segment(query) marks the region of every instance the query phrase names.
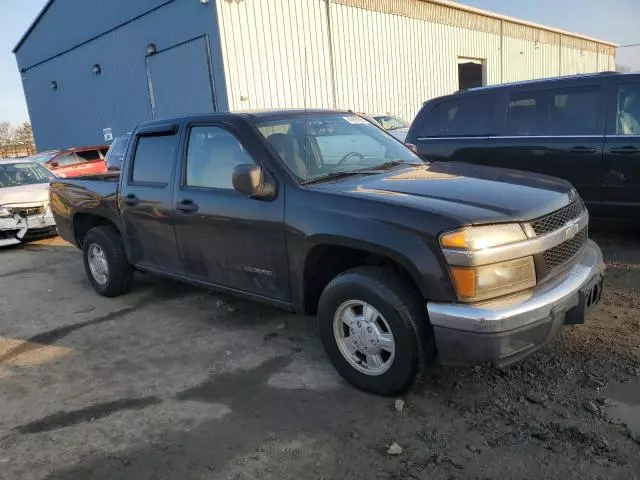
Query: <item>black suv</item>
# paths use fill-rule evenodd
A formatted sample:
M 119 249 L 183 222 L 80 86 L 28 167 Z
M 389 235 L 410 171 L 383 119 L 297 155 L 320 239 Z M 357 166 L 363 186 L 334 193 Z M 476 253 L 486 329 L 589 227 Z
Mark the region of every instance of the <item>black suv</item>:
M 605 73 L 555 78 L 471 89 L 426 102 L 411 126 L 406 142 L 415 145 L 419 154 L 425 159 L 461 161 L 542 173 L 568 180 L 575 186 L 595 217 L 640 218 L 640 74 Z

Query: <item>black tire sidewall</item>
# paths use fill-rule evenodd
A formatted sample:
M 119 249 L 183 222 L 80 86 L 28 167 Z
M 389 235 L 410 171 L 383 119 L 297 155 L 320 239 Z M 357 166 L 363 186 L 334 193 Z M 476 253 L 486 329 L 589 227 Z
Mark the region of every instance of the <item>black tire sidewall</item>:
M 129 278 L 132 274 L 130 270 L 131 268 L 126 259 L 119 236 L 113 232 L 107 227 L 97 227 L 88 232 L 83 243 L 83 260 L 87 276 L 93 288 L 100 294 L 104 296 L 111 297 L 119 295 L 125 292 L 128 288 Z M 89 247 L 94 244 L 96 245 L 104 252 L 108 267 L 108 276 L 106 284 L 102 285 L 97 282 L 94 277 L 89 266 L 88 257 Z
M 335 367 L 347 381 L 356 387 L 366 391 L 383 395 L 394 395 L 404 392 L 413 385 L 421 365 L 420 344 L 420 332 L 415 327 L 415 322 L 408 318 L 410 314 L 406 304 L 387 286 L 366 275 L 354 272 L 344 274 L 330 283 L 321 298 L 318 313 L 320 335 L 326 352 Z M 341 353 L 335 338 L 333 328 L 334 315 L 338 308 L 347 300 L 360 300 L 372 305 L 386 320 L 392 332 L 395 344 L 395 358 L 390 368 L 381 375 L 371 376 L 361 373 L 351 366 Z

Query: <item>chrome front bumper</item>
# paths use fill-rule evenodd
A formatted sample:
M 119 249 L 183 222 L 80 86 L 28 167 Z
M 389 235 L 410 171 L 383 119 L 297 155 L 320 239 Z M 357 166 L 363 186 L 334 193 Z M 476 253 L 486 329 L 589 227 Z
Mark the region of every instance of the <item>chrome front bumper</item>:
M 594 242 L 589 240 L 578 257 L 567 271 L 555 278 L 538 286 L 531 290 L 508 298 L 490 301 L 479 304 L 456 304 L 428 302 L 427 307 L 428 315 L 433 328 L 441 360 L 446 363 L 462 363 L 489 361 L 502 365 L 512 363 L 531 353 L 556 336 L 563 324 L 584 322 L 584 288 L 598 285 L 604 274 L 605 267 L 600 249 Z M 596 292 L 599 300 L 601 292 Z

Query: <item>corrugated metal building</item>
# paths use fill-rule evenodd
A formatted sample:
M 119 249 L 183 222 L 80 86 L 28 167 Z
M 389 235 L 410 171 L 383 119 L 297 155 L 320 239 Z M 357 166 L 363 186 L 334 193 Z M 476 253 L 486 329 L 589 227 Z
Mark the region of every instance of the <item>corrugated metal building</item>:
M 442 0 L 50 0 L 15 49 L 38 149 L 95 144 L 130 130 L 138 121 L 182 113 L 291 107 L 333 107 L 373 113 L 394 113 L 411 120 L 426 99 L 454 92 L 462 86 L 495 83 L 615 69 L 615 44 L 514 19 Z

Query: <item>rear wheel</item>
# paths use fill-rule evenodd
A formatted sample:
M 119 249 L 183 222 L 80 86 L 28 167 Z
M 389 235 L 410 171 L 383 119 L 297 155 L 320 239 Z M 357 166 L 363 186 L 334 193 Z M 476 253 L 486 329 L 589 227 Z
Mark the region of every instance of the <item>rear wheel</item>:
M 336 368 L 346 380 L 356 387 L 369 392 L 385 395 L 396 395 L 409 389 L 420 377 L 428 363 L 435 358 L 436 350 L 432 331 L 427 319 L 424 305 L 421 297 L 412 286 L 394 274 L 381 268 L 361 267 L 346 272 L 338 276 L 327 285 L 320 299 L 318 314 L 321 338 L 327 354 Z
M 121 295 L 129 291 L 131 287 L 133 276 L 133 268 L 128 262 L 119 232 L 113 227 L 106 226 L 92 228 L 87 234 L 83 244 L 83 257 L 85 269 L 90 282 L 95 290 L 100 294 L 107 297 L 113 297 Z

